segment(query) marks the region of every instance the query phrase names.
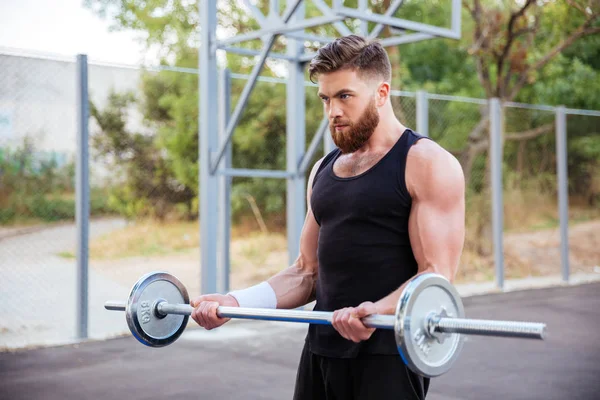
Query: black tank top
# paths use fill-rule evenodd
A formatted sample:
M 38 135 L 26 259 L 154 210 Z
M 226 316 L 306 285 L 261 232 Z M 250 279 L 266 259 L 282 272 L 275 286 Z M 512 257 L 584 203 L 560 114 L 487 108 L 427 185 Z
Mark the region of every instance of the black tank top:
M 320 227 L 318 243 L 318 274 L 315 311 L 332 311 L 346 307 L 355 307 L 365 301 L 377 301 L 391 293 L 417 273 L 417 264 L 411 247 L 408 230 L 408 221 L 411 208 L 411 198 L 405 185 L 405 165 L 409 148 L 418 140 L 424 137 L 407 128 L 389 151 L 370 169 L 356 176 L 345 178 L 336 176 L 333 170 L 334 163 L 341 153 L 339 149 L 335 149 L 324 158 L 314 178 L 311 205 L 314 216 Z M 398 354 L 393 330 L 377 329 L 369 340 L 357 344 L 343 338 L 332 326 L 310 324 L 307 339 L 312 352 L 323 356 L 349 358 L 360 354 Z

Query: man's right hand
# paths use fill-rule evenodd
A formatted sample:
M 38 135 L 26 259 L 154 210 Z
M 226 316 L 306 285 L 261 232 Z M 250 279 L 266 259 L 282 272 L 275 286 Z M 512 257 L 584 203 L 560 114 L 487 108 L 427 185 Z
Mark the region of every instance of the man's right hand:
M 220 306 L 240 307 L 237 301 L 232 295 L 210 294 L 208 295 L 204 295 L 194 298 L 190 303 L 194 310 L 191 315 L 192 319 L 201 326 L 208 330 L 210 330 L 218 327 L 229 321 L 229 318 L 221 318 L 217 316 L 217 308 Z

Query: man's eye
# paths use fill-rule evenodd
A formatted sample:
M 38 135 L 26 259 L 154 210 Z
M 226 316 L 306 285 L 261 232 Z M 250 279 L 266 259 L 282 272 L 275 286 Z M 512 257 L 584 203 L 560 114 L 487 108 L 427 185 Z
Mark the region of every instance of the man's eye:
M 342 99 L 346 99 L 350 97 L 350 95 L 348 94 L 344 94 L 340 95 L 341 100 Z
M 325 103 L 329 102 L 328 101 L 328 98 L 322 97 L 321 96 L 321 100 Z

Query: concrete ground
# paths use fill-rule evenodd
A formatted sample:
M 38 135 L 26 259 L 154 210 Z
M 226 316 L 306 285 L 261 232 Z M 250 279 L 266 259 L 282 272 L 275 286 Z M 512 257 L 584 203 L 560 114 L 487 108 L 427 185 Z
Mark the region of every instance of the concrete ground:
M 289 399 L 292 395 L 297 365 L 307 326 L 302 324 L 235 320 L 217 330 L 188 329 L 177 342 L 165 348 L 149 348 L 141 345 L 129 335 L 123 338 L 50 348 L 0 353 L 0 398 L 13 400 L 114 399 Z M 600 347 L 598 341 L 600 298 L 600 282 L 585 284 L 469 297 L 464 300 L 467 316 L 472 318 L 524 320 L 547 323 L 549 337 L 544 341 L 479 337 L 469 337 L 458 361 L 448 374 L 433 379 L 428 400 L 476 399 L 600 399 Z
M 59 345 L 75 341 L 76 333 L 77 267 L 75 259 L 61 257 L 59 253 L 73 251 L 76 241 L 76 228 L 74 224 L 60 224 L 42 229 L 29 228 L 22 232 L 12 232 L 5 228 L 0 233 L 0 302 L 3 306 L 0 310 L 0 348 L 21 348 L 29 346 L 50 345 Z M 103 303 L 109 299 L 125 299 L 130 288 L 111 281 L 95 271 L 90 264 L 89 271 L 89 333 L 91 338 L 101 338 L 128 330 L 122 316 L 113 313 L 103 312 Z M 90 239 L 124 227 L 126 223 L 120 219 L 106 219 L 90 221 Z

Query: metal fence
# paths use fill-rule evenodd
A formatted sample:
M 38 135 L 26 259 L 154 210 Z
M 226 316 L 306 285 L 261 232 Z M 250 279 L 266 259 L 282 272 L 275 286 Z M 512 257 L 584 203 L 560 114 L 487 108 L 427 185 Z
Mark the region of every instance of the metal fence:
M 198 214 L 198 77 L 196 69 L 164 67 L 143 68 L 89 63 L 84 59 L 0 54 L 0 274 L 0 300 L 6 305 L 0 313 L 0 346 L 17 347 L 25 344 L 63 342 L 65 338 L 100 337 L 128 331 L 122 314 L 103 312 L 104 300 L 123 300 L 134 281 L 145 272 L 167 269 L 184 281 L 191 295 L 200 294 L 200 260 Z M 588 273 L 598 262 L 598 252 L 594 246 L 569 241 L 568 223 L 599 218 L 600 164 L 592 150 L 600 146 L 600 112 L 459 97 L 420 92 L 393 91 L 392 103 L 397 117 L 406 125 L 432 138 L 461 160 L 467 180 L 467 240 L 458 279 L 462 281 L 494 281 L 501 288 L 505 279 L 559 273 L 567 281 L 571 270 Z M 242 287 L 262 280 L 289 264 L 286 237 L 286 167 L 285 104 L 285 80 L 265 77 L 258 81 L 234 136 L 230 151 L 219 169 L 228 171 L 220 179 L 221 212 L 219 224 L 220 290 Z M 306 82 L 306 149 L 313 154 L 305 162 L 307 176 L 313 163 L 332 147 L 314 84 Z M 247 77 L 232 73 L 215 96 L 223 111 L 236 103 Z M 77 83 L 86 81 L 90 118 L 81 117 L 81 98 L 87 94 Z M 77 202 L 89 204 L 91 219 L 75 219 Z M 86 187 L 82 165 L 89 165 L 89 201 L 77 187 Z M 88 159 L 77 147 L 88 127 Z M 218 116 L 220 127 L 226 124 L 227 112 Z M 53 313 L 38 311 L 40 304 Z M 89 243 L 83 235 L 89 231 Z

